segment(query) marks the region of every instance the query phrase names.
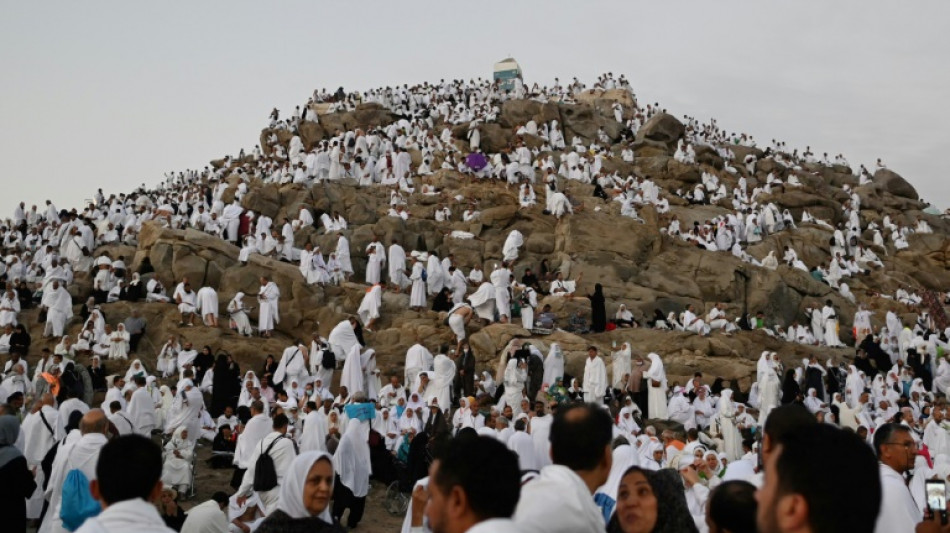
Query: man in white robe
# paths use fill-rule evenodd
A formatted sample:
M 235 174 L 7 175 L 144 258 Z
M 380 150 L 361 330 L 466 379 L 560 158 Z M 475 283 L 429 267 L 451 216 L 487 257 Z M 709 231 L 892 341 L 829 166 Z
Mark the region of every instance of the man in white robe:
M 914 531 L 916 527 L 923 519 L 923 515 L 915 502 L 904 478 L 905 473 L 914 468 L 917 445 L 910 429 L 898 424 L 887 424 L 876 430 L 874 441 L 879 462 L 879 471 L 882 493 L 881 506 L 878 513 L 874 533 L 905 531 Z M 877 435 L 881 431 L 881 438 Z
M 41 302 L 41 306 L 47 310 L 47 318 L 44 332 L 44 336 L 62 337 L 66 323 L 72 316 L 72 300 L 70 295 L 66 289 L 60 285 L 59 280 L 54 280 L 51 286 L 44 291 Z
M 706 336 L 710 334 L 710 327 L 696 314 L 695 305 L 690 304 L 683 315 L 683 325 L 687 331 L 691 331 Z
M 583 382 L 584 402 L 601 404 L 603 402 L 608 383 L 607 373 L 605 364 L 598 354 L 597 347 L 591 346 L 588 349 L 588 357 L 585 363 Z
M 235 494 L 238 498 L 239 505 L 243 505 L 244 501 L 250 496 L 253 489 L 256 463 L 258 458 L 270 448 L 268 455 L 272 458 L 277 476 L 277 486 L 271 490 L 258 492 L 264 514 L 268 515 L 277 509 L 281 485 L 290 468 L 297 454 L 296 445 L 287 433 L 288 425 L 288 420 L 286 416 L 277 415 L 273 420 L 272 432 L 262 439 L 254 448 L 241 484 Z
M 49 505 L 45 518 L 38 531 L 40 533 L 66 533 L 61 518 L 62 489 L 68 473 L 77 468 L 91 481 L 97 479 L 96 470 L 100 450 L 107 442 L 107 436 L 109 429 L 109 420 L 101 409 L 93 409 L 86 413 L 81 420 L 79 430 L 82 436 L 77 440 L 58 449 L 50 474 L 50 479 L 45 492 Z
M 454 266 L 450 266 L 447 271 L 447 277 L 445 285 L 448 288 L 452 291 L 452 300 L 454 305 L 457 305 L 463 302 L 465 298 L 468 286 L 467 280 L 461 270 Z
M 223 497 L 221 502 L 211 499 L 193 507 L 187 511 L 187 517 L 182 525 L 181 533 L 227 533 L 230 531 L 229 526 L 229 500 Z
M 178 306 L 178 309 L 181 316 L 180 325 L 194 325 L 197 302 L 197 295 L 191 288 L 190 283 L 187 278 L 183 278 L 176 288 L 173 294 L 173 298 Z
M 230 242 L 235 244 L 237 243 L 240 218 L 244 211 L 236 197 L 232 203 L 224 208 L 221 218 L 226 230 L 225 238 Z
M 667 419 L 667 401 L 666 397 L 667 381 L 664 366 L 658 354 L 654 353 L 647 354 L 651 364 L 649 368 L 642 376 L 648 380 L 648 417 L 651 419 Z
M 406 275 L 406 256 L 405 251 L 402 246 L 395 242 L 390 245 L 388 261 L 389 265 L 389 276 L 390 282 L 393 286 L 393 290 L 400 291 L 404 290 L 409 284 L 409 279 Z
M 308 376 L 308 369 L 309 353 L 307 348 L 301 341 L 284 349 L 273 377 L 273 383 L 281 383 L 286 390 L 290 390 L 292 381 L 299 384 L 306 383 Z
M 260 281 L 261 285 L 258 296 L 259 306 L 259 331 L 262 336 L 266 337 L 270 337 L 272 332 L 279 320 L 279 304 L 280 290 L 276 283 L 269 280 L 267 276 L 261 276 Z
M 328 337 L 328 342 L 338 362 L 344 361 L 347 355 L 353 346 L 359 344 L 359 340 L 356 336 L 355 331 L 357 320 L 355 317 L 351 317 L 337 324 L 330 333 Z
M 413 257 L 413 264 L 411 273 L 409 279 L 411 283 L 410 304 L 410 309 L 424 309 L 426 306 L 426 283 L 422 278 L 424 268 L 421 257 Z
M 491 283 L 495 290 L 495 301 L 500 323 L 507 323 L 510 315 L 510 289 L 511 273 L 506 264 L 502 264 L 493 271 L 490 276 Z
M 128 414 L 133 424 L 135 433 L 146 437 L 150 437 L 152 430 L 157 428 L 157 415 L 154 401 L 149 391 L 146 386 L 146 377 L 138 376 L 134 378 L 137 388 L 132 394 L 128 404 Z
M 245 425 L 244 430 L 237 437 L 236 445 L 233 463 L 238 469 L 245 470 L 250 466 L 251 459 L 254 455 L 254 451 L 264 437 L 269 434 L 272 428 L 272 421 L 263 411 L 264 409 L 263 402 L 257 401 L 250 402 L 251 417 Z
M 451 406 L 452 386 L 456 373 L 456 364 L 443 352 L 447 351 L 447 346 L 443 346 L 439 353 L 434 357 L 433 362 L 434 377 L 432 387 L 434 390 L 434 396 L 437 398 L 439 407 L 445 412 L 449 411 Z
M 210 327 L 218 327 L 218 308 L 219 310 L 218 296 L 216 290 L 210 286 L 204 286 L 197 292 L 196 301 L 196 310 L 202 318 L 204 325 Z
M 320 409 L 318 403 L 318 408 L 309 411 L 303 419 L 303 428 L 301 432 L 299 441 L 300 447 L 299 452 L 303 453 L 311 451 L 327 451 L 326 444 L 326 440 L 328 429 L 328 423 L 327 418 Z
M 431 369 L 434 358 L 430 351 L 421 344 L 417 342 L 407 350 L 406 356 L 404 382 L 408 391 L 416 391 L 418 388 L 418 379 L 419 373 Z
M 382 261 L 375 245 L 371 243 L 367 248 L 367 262 L 365 276 L 365 282 L 368 284 L 374 284 L 379 283 L 381 276 Z
M 383 283 L 378 283 L 367 289 L 365 294 L 358 309 L 358 313 L 366 330 L 373 331 L 377 321 L 379 319 L 382 306 L 382 297 Z
M 355 344 L 348 353 L 342 369 L 340 381 L 340 387 L 346 387 L 347 391 L 352 395 L 358 392 L 366 392 L 365 387 L 364 373 L 363 369 L 360 346 Z
M 476 292 L 467 297 L 479 318 L 492 323 L 495 319 L 495 307 L 496 303 L 495 294 L 495 289 L 492 283 L 486 281 L 481 284 Z
M 524 244 L 524 238 L 521 232 L 517 230 L 512 230 L 507 237 L 503 246 L 503 258 L 505 262 L 511 262 L 517 260 L 519 249 Z
M 838 324 L 837 313 L 833 306 L 831 300 L 827 300 L 821 312 L 821 316 L 823 321 L 824 336 L 825 344 L 829 347 L 839 347 L 844 345 L 839 341 L 838 331 Z
M 353 273 L 353 269 L 350 258 L 349 241 L 341 232 L 339 235 L 335 252 L 337 261 L 339 262 L 341 271 L 347 280 Z

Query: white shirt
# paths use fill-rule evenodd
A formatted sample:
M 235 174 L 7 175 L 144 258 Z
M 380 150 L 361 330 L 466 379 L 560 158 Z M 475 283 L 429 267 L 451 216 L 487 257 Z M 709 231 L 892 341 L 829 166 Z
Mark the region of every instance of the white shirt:
M 917 524 L 923 520 L 922 514 L 917 506 L 903 477 L 890 467 L 884 464 L 879 464 L 879 470 L 882 488 L 882 496 L 880 509 L 875 527 L 875 533 L 909 532 L 914 531 Z
M 526 533 L 558 533 L 597 532 L 605 530 L 605 523 L 600 509 L 594 502 L 592 494 L 582 479 L 567 467 L 559 465 L 550 465 L 542 469 L 539 476 L 524 486 L 514 516 L 514 520 L 518 527 Z
M 86 520 L 76 533 L 173 533 L 174 531 L 166 526 L 154 505 L 138 498 L 114 503 L 95 517 Z

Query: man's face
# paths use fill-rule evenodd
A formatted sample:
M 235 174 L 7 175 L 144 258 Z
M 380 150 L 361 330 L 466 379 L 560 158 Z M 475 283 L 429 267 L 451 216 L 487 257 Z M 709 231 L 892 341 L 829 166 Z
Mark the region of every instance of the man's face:
M 763 465 L 764 471 L 764 478 L 762 487 L 756 492 L 757 508 L 757 525 L 759 533 L 772 533 L 780 531 L 777 516 L 776 507 L 779 503 L 779 481 L 776 469 L 777 461 L 781 453 L 781 444 L 772 453 L 768 454 Z
M 446 531 L 449 521 L 447 509 L 449 502 L 439 486 L 434 482 L 440 461 L 437 458 L 430 467 L 429 476 L 430 481 L 429 492 L 429 499 L 425 512 L 429 522 L 429 526 L 433 533 L 443 533 Z
M 506 418 L 511 419 L 513 416 L 513 411 L 511 406 L 507 405 L 506 405 L 503 411 L 503 416 Z

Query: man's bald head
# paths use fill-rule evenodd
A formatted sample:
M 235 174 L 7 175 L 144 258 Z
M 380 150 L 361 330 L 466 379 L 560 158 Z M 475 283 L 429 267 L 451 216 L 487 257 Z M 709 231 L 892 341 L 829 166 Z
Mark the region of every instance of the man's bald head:
M 100 433 L 104 435 L 108 433 L 109 422 L 104 412 L 100 409 L 92 409 L 84 415 L 80 422 L 79 429 L 83 435 L 94 433 Z

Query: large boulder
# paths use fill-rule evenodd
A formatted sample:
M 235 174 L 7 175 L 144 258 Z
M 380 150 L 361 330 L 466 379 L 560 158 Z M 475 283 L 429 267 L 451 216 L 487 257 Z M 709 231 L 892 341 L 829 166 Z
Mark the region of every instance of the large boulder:
M 919 198 L 918 194 L 914 187 L 902 177 L 896 173 L 886 168 L 883 168 L 876 171 L 874 175 L 874 182 L 884 191 L 893 195 L 917 201 Z
M 637 131 L 636 140 L 641 141 L 648 140 L 663 143 L 671 153 L 675 150 L 677 142 L 685 135 L 685 127 L 680 121 L 670 114 L 664 113 L 659 113 L 651 118 Z

